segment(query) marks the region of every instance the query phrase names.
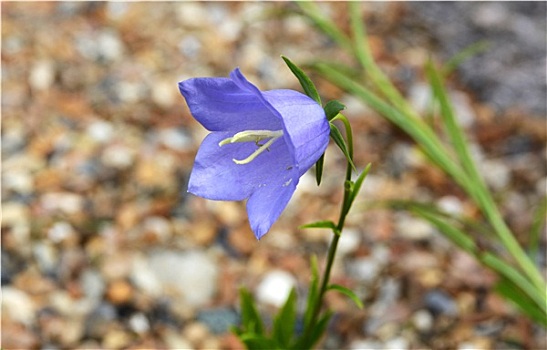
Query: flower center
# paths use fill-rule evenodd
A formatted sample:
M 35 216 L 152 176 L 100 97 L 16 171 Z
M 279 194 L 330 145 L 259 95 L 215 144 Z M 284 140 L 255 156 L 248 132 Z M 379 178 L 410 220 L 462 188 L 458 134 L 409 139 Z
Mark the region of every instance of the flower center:
M 225 139 L 220 142 L 218 146 L 223 146 L 227 144 L 242 142 L 254 142 L 259 148 L 254 152 L 246 158 L 241 160 L 233 159 L 236 164 L 247 164 L 254 160 L 255 158 L 266 150 L 269 150 L 269 147 L 279 138 L 283 135 L 283 130 L 278 130 L 274 131 L 270 130 L 246 130 L 237 133 L 233 136 Z M 262 141 L 268 139 L 270 139 L 263 144 L 258 143 Z

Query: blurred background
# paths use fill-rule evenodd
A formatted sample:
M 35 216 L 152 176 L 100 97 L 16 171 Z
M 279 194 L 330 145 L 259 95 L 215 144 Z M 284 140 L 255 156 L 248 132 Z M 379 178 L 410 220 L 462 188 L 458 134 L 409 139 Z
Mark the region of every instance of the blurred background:
M 206 201 L 185 193 L 195 153 L 207 131 L 192 119 L 176 83 L 190 77 L 225 76 L 236 66 L 261 89 L 301 88 L 279 57 L 282 53 L 298 64 L 317 57 L 343 61 L 349 59 L 295 12 L 298 7 L 289 3 L 222 3 L 42 2 L 38 3 L 2 3 L 2 251 L 2 347 L 6 349 L 126 348 L 227 349 L 242 348 L 228 328 L 239 321 L 237 288 L 244 285 L 254 293 L 264 314 L 270 316 L 293 284 L 304 301 L 311 253 L 323 260 L 330 238 L 329 232 L 295 229 L 306 222 L 337 218 L 342 192 L 343 159 L 332 146 L 327 152 L 323 184 L 317 189 L 313 173 L 306 174 L 282 217 L 259 243 L 248 227 L 244 203 Z M 372 169 L 342 238 L 332 280 L 355 290 L 364 299 L 365 310 L 357 310 L 345 297 L 329 293 L 326 302 L 336 313 L 320 348 L 459 349 L 545 349 L 545 334 L 491 290 L 495 276 L 449 244 L 432 226 L 403 212 L 364 209 L 366 203 L 389 199 L 411 199 L 433 202 L 450 212 L 472 216 L 478 212 L 450 180 L 424 160 L 408 137 L 366 107 L 310 72 L 323 98 L 344 101 L 356 136 L 356 164 L 361 168 L 371 161 Z M 373 52 L 380 64 L 419 111 L 427 108 L 427 92 L 422 67 L 430 56 L 442 62 L 476 41 L 487 40 L 489 49 L 464 62 L 451 78 L 449 89 L 460 121 L 466 128 L 488 185 L 494 189 L 506 220 L 521 241 L 526 242 L 534 207 L 546 191 L 546 3 L 487 2 L 483 3 L 362 3 Z M 348 22 L 345 4 L 320 4 L 343 28 Z

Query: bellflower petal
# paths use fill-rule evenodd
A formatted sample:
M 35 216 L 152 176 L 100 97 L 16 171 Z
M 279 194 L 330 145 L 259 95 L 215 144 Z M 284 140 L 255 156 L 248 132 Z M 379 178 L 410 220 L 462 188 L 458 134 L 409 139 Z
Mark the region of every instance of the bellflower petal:
M 226 138 L 230 133 L 216 132 L 208 135 L 204 140 L 198 151 L 189 182 L 188 191 L 201 197 L 214 200 L 226 200 L 235 201 L 249 198 L 256 189 L 267 186 L 271 186 L 272 178 L 281 179 L 285 182 L 291 179 L 297 183 L 299 175 L 295 169 L 291 167 L 293 161 L 287 149 L 286 144 L 279 142 L 273 143 L 267 156 L 259 157 L 247 164 L 235 164 L 232 159 L 240 159 L 253 152 L 256 148 L 255 143 L 233 143 L 219 148 L 218 144 L 221 140 Z
M 194 78 L 179 83 L 179 88 L 196 120 L 211 132 L 203 141 L 197 154 L 187 190 L 196 195 L 215 200 L 247 200 L 247 210 L 251 227 L 257 239 L 261 238 L 279 217 L 295 191 L 300 178 L 323 154 L 328 144 L 330 128 L 323 109 L 313 100 L 307 96 L 293 90 L 274 90 L 262 92 L 245 78 L 237 68 L 227 78 Z
M 193 78 L 179 83 L 179 90 L 184 97 L 194 118 L 210 131 L 237 131 L 253 129 L 267 129 L 274 130 L 281 128 L 281 121 L 272 116 L 272 112 L 257 98 L 255 94 L 241 87 L 228 78 Z

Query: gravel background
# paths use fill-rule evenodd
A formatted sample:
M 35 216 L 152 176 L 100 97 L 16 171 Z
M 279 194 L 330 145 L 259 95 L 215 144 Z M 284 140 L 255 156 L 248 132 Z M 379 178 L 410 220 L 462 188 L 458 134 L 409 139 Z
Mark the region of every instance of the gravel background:
M 318 57 L 348 59 L 300 17 L 285 15 L 296 6 L 284 3 L 195 3 L 39 2 L 2 4 L 2 347 L 6 349 L 132 348 L 237 349 L 242 347 L 227 329 L 239 321 L 237 288 L 244 285 L 253 291 L 265 316 L 271 315 L 289 287 L 296 284 L 301 298 L 305 296 L 311 253 L 323 258 L 330 238 L 324 231 L 294 229 L 307 222 L 336 217 L 341 196 L 340 176 L 344 171 L 343 158 L 331 147 L 327 152 L 324 183 L 317 189 L 312 174 L 305 174 L 293 199 L 272 231 L 258 243 L 249 229 L 243 203 L 205 201 L 184 191 L 196 151 L 206 132 L 191 117 L 176 87 L 179 80 L 199 76 L 225 76 L 238 65 L 249 79 L 263 89 L 300 88 L 279 57 L 282 53 L 298 63 Z M 405 213 L 385 210 L 363 210 L 364 204 L 387 199 L 413 199 L 433 202 L 452 212 L 477 218 L 477 209 L 448 178 L 425 162 L 409 139 L 362 104 L 311 73 L 325 99 L 342 99 L 354 126 L 357 165 L 374 164 L 355 211 L 349 216 L 333 274 L 333 282 L 353 288 L 365 302 L 365 310 L 358 310 L 342 296 L 329 294 L 326 302 L 336 313 L 321 349 L 546 349 L 545 334 L 491 291 L 496 278 L 463 253 L 454 249 L 433 227 Z M 427 94 L 422 68 L 430 54 L 441 62 L 476 40 L 489 40 L 491 48 L 466 62 L 451 78 L 449 88 L 460 121 L 466 128 L 487 183 L 493 189 L 507 221 L 522 243 L 526 243 L 535 205 L 544 194 L 547 181 L 545 107 L 545 3 L 482 2 L 478 3 L 368 3 L 363 5 L 375 57 L 419 111 L 424 111 Z M 348 24 L 345 4 L 320 4 L 344 27 Z

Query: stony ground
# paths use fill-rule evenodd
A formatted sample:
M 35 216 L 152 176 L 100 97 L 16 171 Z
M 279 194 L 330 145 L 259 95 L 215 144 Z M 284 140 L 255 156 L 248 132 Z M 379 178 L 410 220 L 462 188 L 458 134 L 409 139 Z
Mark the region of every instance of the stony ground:
M 327 152 L 325 182 L 317 189 L 312 174 L 305 174 L 290 205 L 266 237 L 257 242 L 249 229 L 243 203 L 212 202 L 193 197 L 184 191 L 196 151 L 206 132 L 192 118 L 176 87 L 179 80 L 199 76 L 225 76 L 238 65 L 249 79 L 262 88 L 300 88 L 279 57 L 282 53 L 298 63 L 317 57 L 344 58 L 333 45 L 299 17 L 286 14 L 296 7 L 283 3 L 50 3 L 2 3 L 2 348 L 9 349 L 129 348 L 236 349 L 241 346 L 227 330 L 239 321 L 237 287 L 246 285 L 256 296 L 265 315 L 272 314 L 286 285 L 296 285 L 302 299 L 309 276 L 309 256 L 317 253 L 322 261 L 330 238 L 325 232 L 296 230 L 297 226 L 314 220 L 335 218 L 341 198 L 342 157 L 332 148 Z M 356 209 L 348 219 L 333 276 L 334 281 L 354 289 L 365 301 L 365 310 L 358 310 L 343 297 L 329 294 L 326 302 L 336 313 L 321 349 L 545 349 L 545 332 L 534 326 L 491 290 L 496 277 L 454 247 L 433 227 L 403 212 L 364 209 L 368 204 L 387 199 L 428 200 L 456 213 L 476 216 L 476 209 L 450 180 L 426 163 L 406 136 L 358 102 L 312 74 L 323 96 L 344 101 L 356 132 L 357 165 L 374 164 Z M 512 229 L 525 244 L 535 205 L 544 194 L 547 181 L 545 157 L 545 3 L 497 3 L 434 4 L 376 3 L 364 6 L 375 56 L 417 109 L 424 108 L 423 66 L 430 54 L 442 61 L 474 41 L 488 39 L 491 48 L 463 65 L 451 79 L 450 89 L 461 123 L 466 127 L 486 179 Z M 325 7 L 344 27 L 347 20 L 343 3 Z M 451 20 L 438 20 L 443 13 Z

